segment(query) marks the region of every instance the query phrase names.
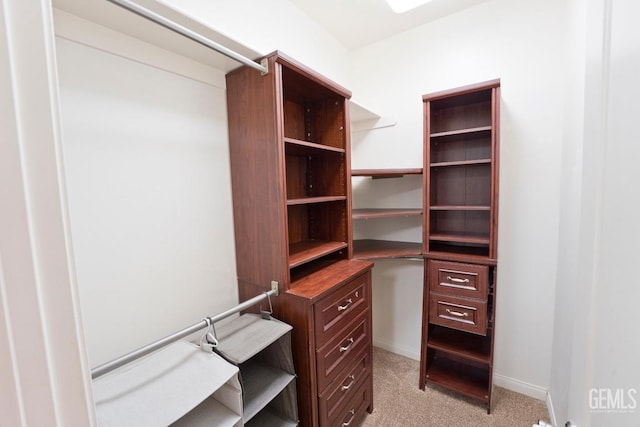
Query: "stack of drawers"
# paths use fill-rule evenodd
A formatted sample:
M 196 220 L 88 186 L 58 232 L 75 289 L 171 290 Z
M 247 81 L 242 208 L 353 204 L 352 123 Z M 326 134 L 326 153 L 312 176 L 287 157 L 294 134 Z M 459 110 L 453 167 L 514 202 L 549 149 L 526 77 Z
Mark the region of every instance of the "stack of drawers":
M 335 290 L 317 302 L 314 306 L 316 346 L 317 380 L 320 425 L 350 425 L 362 415 L 365 409 L 371 402 L 372 356 L 370 273 L 358 277 Z
M 373 388 L 372 367 L 371 262 L 358 260 L 342 260 L 293 282 L 293 287 L 275 300 L 277 316 L 293 326 L 294 361 L 298 378 L 298 406 L 301 426 L 352 426 L 358 423 L 366 410 L 371 412 L 373 408 L 372 398 Z
M 487 326 L 488 272 L 488 266 L 431 260 L 428 264 L 430 295 L 429 319 L 431 323 L 486 336 Z
M 428 259 L 425 271 L 424 306 L 425 312 L 423 330 L 424 339 L 422 348 L 420 386 L 423 390 L 428 382 L 453 390 L 486 403 L 488 413 L 491 407 L 494 329 L 493 325 L 495 290 L 495 266 L 488 264 L 476 264 L 443 260 Z

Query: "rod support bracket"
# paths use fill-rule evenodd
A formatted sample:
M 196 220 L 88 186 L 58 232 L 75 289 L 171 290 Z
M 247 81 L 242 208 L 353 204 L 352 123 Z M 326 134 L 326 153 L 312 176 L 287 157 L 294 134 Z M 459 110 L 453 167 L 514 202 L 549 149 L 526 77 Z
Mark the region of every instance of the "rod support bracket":
M 276 281 L 271 281 L 271 290 L 275 292 L 275 296 L 278 296 L 279 294 L 279 283 Z
M 264 71 L 261 71 L 261 75 L 266 75 L 269 73 L 268 58 L 262 58 L 260 62 L 260 64 L 263 68 L 264 66 Z

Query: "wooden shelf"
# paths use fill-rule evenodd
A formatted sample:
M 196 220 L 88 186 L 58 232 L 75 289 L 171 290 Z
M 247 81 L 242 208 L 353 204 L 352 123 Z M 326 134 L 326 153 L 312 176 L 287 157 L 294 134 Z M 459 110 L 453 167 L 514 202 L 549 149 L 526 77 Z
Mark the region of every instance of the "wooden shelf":
M 432 234 L 428 237 L 430 241 L 438 241 L 447 242 L 464 243 L 473 244 L 488 245 L 490 241 L 489 237 L 469 235 L 449 234 Z
M 393 241 L 366 239 L 353 241 L 353 257 L 357 259 L 386 259 L 403 258 L 422 257 L 422 244 L 420 243 Z
M 466 333 L 449 328 L 432 325 L 429 334 L 428 347 L 437 350 L 484 364 L 488 366 L 491 364 L 490 353 L 490 338 Z
M 351 171 L 351 176 L 363 176 L 375 178 L 392 178 L 401 177 L 407 175 L 420 175 L 424 172 L 422 168 L 406 168 L 402 169 L 356 169 Z
M 477 127 L 448 131 L 432 133 L 430 136 L 432 138 L 437 138 L 450 136 L 457 135 L 466 135 L 470 134 L 491 131 L 493 126 L 480 126 L 482 127 Z
M 308 262 L 338 251 L 347 247 L 347 243 L 343 242 L 312 240 L 308 240 L 306 241 L 298 242 L 289 245 L 289 268 L 293 268 Z
M 426 378 L 428 382 L 434 383 L 480 401 L 487 403 L 489 402 L 489 368 L 485 369 L 443 358 L 434 358 L 431 363 L 426 372 Z
M 324 203 L 338 201 L 342 201 L 346 200 L 346 196 L 324 196 L 320 197 L 311 197 L 290 199 L 286 201 L 288 206 L 310 204 Z
M 325 145 L 296 139 L 292 138 L 285 137 L 284 140 L 286 144 L 285 150 L 291 154 L 306 155 L 312 152 L 330 154 L 334 154 L 336 153 L 341 154 L 345 154 L 345 149 Z
M 446 162 L 430 163 L 430 167 L 434 168 L 439 167 L 466 166 L 478 165 L 487 164 L 491 164 L 491 159 L 478 159 L 476 160 L 472 160 L 452 161 Z
M 470 205 L 438 205 L 436 206 L 431 206 L 429 209 L 433 211 L 490 211 L 490 206 Z
M 352 219 L 364 219 L 385 218 L 392 217 L 415 216 L 421 216 L 423 211 L 422 209 L 410 208 L 388 208 L 384 209 L 380 208 L 366 208 L 362 209 L 352 209 Z

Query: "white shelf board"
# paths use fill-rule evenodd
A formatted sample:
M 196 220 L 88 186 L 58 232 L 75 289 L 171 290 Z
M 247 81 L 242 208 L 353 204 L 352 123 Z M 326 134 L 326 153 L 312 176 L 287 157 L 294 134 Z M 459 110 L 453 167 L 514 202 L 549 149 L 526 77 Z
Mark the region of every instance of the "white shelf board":
M 397 123 L 397 119 L 394 117 L 384 117 L 370 110 L 359 103 L 351 99 L 349 102 L 351 125 L 352 132 L 357 132 L 393 126 Z

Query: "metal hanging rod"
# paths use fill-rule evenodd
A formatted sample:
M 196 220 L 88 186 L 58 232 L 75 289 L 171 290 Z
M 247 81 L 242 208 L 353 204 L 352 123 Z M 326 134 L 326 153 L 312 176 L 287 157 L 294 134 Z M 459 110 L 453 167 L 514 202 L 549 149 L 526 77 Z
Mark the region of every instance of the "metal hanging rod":
M 278 286 L 277 282 L 272 282 L 272 289 L 264 293 L 250 299 L 228 310 L 215 316 L 206 318 L 199 322 L 156 341 L 94 368 L 91 372 L 92 379 L 97 378 L 126 364 L 138 359 L 159 349 L 167 345 L 179 340 L 207 327 L 212 324 L 248 308 L 272 296 L 278 296 Z
M 132 12 L 140 16 L 164 27 L 226 56 L 243 64 L 260 71 L 263 75 L 268 74 L 267 58 L 258 63 L 234 51 L 195 32 L 183 26 L 168 19 L 161 15 L 135 3 L 129 0 L 108 0 L 108 1 Z

